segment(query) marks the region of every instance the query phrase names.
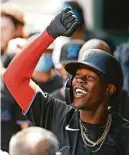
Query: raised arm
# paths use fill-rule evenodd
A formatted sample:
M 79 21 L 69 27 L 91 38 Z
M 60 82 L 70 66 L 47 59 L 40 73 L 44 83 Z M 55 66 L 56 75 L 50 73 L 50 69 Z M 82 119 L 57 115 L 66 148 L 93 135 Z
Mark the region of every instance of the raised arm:
M 53 42 L 55 38 L 62 35 L 63 36 L 71 36 L 71 35 L 75 30 L 77 26 L 78 21 L 74 14 L 72 13 L 70 8 L 66 8 L 59 14 L 53 19 L 46 29 L 42 34 L 23 49 L 12 61 L 3 76 L 4 81 L 8 88 L 11 93 L 22 109 L 24 111 L 26 111 L 35 96 L 37 87 L 37 85 L 30 80 L 35 67 L 39 60 L 41 55 L 43 54 L 49 45 Z

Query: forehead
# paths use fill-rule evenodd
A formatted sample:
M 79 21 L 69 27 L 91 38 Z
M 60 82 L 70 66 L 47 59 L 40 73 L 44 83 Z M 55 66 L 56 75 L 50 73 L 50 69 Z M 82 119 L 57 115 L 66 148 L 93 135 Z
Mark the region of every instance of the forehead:
M 89 67 L 88 67 L 83 66 L 79 68 L 76 73 L 79 73 L 83 75 L 90 73 L 95 75 L 98 76 L 100 75 L 93 69 Z
M 1 27 L 14 27 L 14 25 L 12 21 L 9 17 L 3 16 L 1 16 L 1 25 L 0 23 Z

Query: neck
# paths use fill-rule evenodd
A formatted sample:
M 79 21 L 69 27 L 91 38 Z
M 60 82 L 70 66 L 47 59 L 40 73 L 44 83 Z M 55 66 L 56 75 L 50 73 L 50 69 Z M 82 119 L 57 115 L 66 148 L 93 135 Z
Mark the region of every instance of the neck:
M 92 110 L 80 110 L 80 119 L 84 122 L 86 122 L 92 124 L 102 124 L 106 122 L 107 121 L 108 113 L 108 107 L 105 107 L 103 103 L 102 105 L 101 105 L 96 109 L 94 111 Z

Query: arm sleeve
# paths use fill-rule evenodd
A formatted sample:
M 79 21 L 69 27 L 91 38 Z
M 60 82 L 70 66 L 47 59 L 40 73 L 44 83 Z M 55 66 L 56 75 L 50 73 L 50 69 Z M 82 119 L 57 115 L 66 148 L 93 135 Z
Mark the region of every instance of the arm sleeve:
M 35 96 L 37 89 L 37 85 L 33 82 L 30 79 L 38 61 L 43 53 L 47 48 L 54 40 L 48 33 L 47 31 L 44 31 L 41 35 L 34 40 L 21 51 L 11 62 L 3 76 L 4 81 L 12 95 L 20 106 L 22 108 L 23 112 L 27 110 L 30 104 L 33 100 Z

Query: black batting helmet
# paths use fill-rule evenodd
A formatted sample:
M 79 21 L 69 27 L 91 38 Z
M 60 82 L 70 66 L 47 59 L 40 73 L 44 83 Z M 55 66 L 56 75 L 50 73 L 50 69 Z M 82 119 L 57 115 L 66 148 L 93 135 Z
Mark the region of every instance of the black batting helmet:
M 116 91 L 114 95 L 112 97 L 113 100 L 119 98 L 119 97 L 121 94 L 122 89 L 123 85 L 123 73 L 120 65 L 118 61 L 110 54 L 104 51 L 97 49 L 88 49 L 83 55 L 77 62 L 72 62 L 65 65 L 65 67 L 66 71 L 74 77 L 74 76 L 76 72 L 79 68 L 84 66 L 85 67 L 91 68 L 97 72 L 99 74 L 103 74 L 108 81 L 116 86 Z

